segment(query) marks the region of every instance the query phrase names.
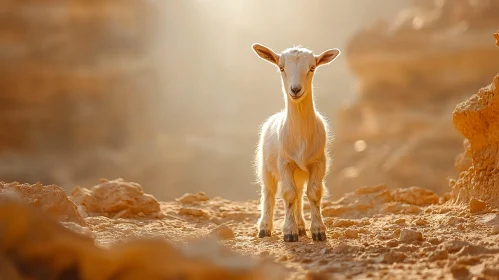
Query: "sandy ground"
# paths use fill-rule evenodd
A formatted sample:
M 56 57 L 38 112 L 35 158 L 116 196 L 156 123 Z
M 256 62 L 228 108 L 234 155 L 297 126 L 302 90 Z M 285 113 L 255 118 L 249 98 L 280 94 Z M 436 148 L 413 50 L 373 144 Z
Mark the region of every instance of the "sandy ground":
M 0 265 L 17 271 L 18 278 L 3 275 L 7 269 L 0 269 L 0 279 L 146 279 L 235 279 L 499 279 L 499 210 L 490 208 L 480 200 L 472 199 L 468 205 L 454 203 L 450 194 L 440 198 L 432 191 L 415 187 L 392 190 L 383 185 L 360 188 L 337 201 L 323 201 L 323 215 L 327 228 L 327 242 L 313 242 L 309 232 L 297 242 L 284 242 L 280 230 L 284 215 L 281 201 L 276 205 L 275 228 L 272 237 L 258 238 L 256 224 L 259 217 L 259 201 L 235 202 L 218 197 L 210 198 L 205 193 L 187 194 L 171 202 L 157 202 L 152 196 L 143 193 L 140 185 L 120 180 L 105 181 L 91 189 L 77 188 L 67 198 L 58 186 L 0 184 L 0 198 L 15 196 L 31 204 L 26 210 L 21 202 L 11 205 L 12 199 L 0 199 L 0 235 L 5 237 L 0 243 Z M 305 200 L 304 205 L 306 222 L 310 222 L 309 203 Z M 154 240 L 150 243 L 134 243 L 144 238 Z
M 188 194 L 174 202 L 161 202 L 161 212 L 165 217 L 158 219 L 117 219 L 102 217 L 89 217 L 85 219 L 98 244 L 107 246 L 131 237 L 161 237 L 182 245 L 190 239 L 214 235 L 218 237 L 223 245 L 239 253 L 266 259 L 272 259 L 286 268 L 286 279 L 389 279 L 472 279 L 499 278 L 499 211 L 488 209 L 478 201 L 476 205 L 453 205 L 427 190 L 416 188 L 391 191 L 382 185 L 374 187 L 359 189 L 335 203 L 324 201 L 324 211 L 325 222 L 328 227 L 326 242 L 313 242 L 309 232 L 296 243 L 284 243 L 279 229 L 284 217 L 282 202 L 278 201 L 275 219 L 276 229 L 271 237 L 262 239 L 257 237 L 256 223 L 259 216 L 258 201 L 235 202 L 219 198 L 209 198 L 203 194 Z M 305 201 L 305 219 L 309 222 L 311 218 Z

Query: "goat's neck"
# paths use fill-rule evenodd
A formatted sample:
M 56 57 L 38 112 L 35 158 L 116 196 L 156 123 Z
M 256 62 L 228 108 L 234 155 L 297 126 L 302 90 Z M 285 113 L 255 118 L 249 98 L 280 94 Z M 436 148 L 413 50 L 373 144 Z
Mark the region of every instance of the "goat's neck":
M 305 97 L 302 101 L 298 103 L 294 103 L 290 98 L 290 97 L 286 95 L 286 120 L 293 127 L 301 129 L 305 127 L 309 127 L 309 123 L 310 124 L 316 121 L 314 101 L 313 100 L 312 92 L 308 92 Z

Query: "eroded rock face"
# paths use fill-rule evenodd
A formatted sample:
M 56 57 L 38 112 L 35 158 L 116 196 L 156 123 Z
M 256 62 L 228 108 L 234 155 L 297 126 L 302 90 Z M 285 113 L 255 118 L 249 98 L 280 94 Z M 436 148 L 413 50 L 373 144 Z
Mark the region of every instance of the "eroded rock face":
M 468 203 L 472 200 L 480 200 L 492 207 L 499 207 L 499 155 L 498 151 L 499 147 L 499 75 L 494 77 L 492 84 L 479 90 L 479 92 L 457 106 L 453 114 L 453 122 L 455 127 L 463 136 L 467 138 L 470 144 L 466 152 L 471 158 L 472 162 L 470 167 L 462 173 L 452 187 L 452 194 L 455 201 L 464 203 Z
M 45 211 L 56 219 L 62 222 L 70 222 L 75 223 L 81 226 L 85 226 L 86 224 L 79 212 L 75 203 L 68 198 L 66 192 L 61 187 L 54 185 L 45 186 L 39 183 L 31 185 L 29 184 L 21 184 L 16 182 L 8 183 L 0 182 L 0 194 L 6 194 L 10 192 L 13 195 L 28 203 Z
M 266 263 L 250 258 L 234 254 L 210 240 L 201 241 L 186 247 L 179 249 L 164 241 L 155 239 L 131 241 L 108 249 L 97 247 L 92 239 L 68 230 L 51 218 L 27 205 L 9 200 L 0 200 L 0 269 L 0 279 L 90 279 L 95 280 L 118 279 L 199 279 L 282 279 L 273 267 L 274 274 L 268 274 Z
M 132 182 L 127 182 L 120 178 L 113 180 L 109 180 L 103 179 L 101 184 L 95 186 L 90 189 L 80 187 L 76 187 L 70 194 L 71 199 L 80 207 L 83 212 L 90 216 L 102 215 L 103 216 L 117 218 L 128 218 L 136 216 L 147 217 L 160 217 L 160 204 L 153 195 L 145 194 L 140 184 Z
M 352 191 L 359 186 L 383 183 L 395 187 L 412 185 L 423 186 L 441 194 L 446 191 L 447 176 L 458 176 L 453 166 L 456 154 L 462 150 L 462 137 L 453 127 L 449 117 L 457 104 L 488 83 L 491 77 L 497 73 L 499 62 L 499 53 L 491 43 L 490 34 L 495 32 L 499 23 L 499 1 L 470 1 L 464 0 L 430 1 L 414 1 L 414 7 L 400 13 L 394 20 L 370 25 L 353 37 L 345 52 L 350 68 L 358 77 L 357 99 L 339 110 L 335 127 L 336 138 L 333 143 L 334 164 L 327 180 L 333 195 L 341 196 L 345 192 Z

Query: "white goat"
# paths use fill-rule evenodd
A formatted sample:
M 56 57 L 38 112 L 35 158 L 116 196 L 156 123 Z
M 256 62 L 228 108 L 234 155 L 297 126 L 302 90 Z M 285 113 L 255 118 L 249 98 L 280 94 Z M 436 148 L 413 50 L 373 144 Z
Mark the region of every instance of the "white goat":
M 280 68 L 285 104 L 285 109 L 268 118 L 261 127 L 259 144 L 256 153 L 256 172 L 261 188 L 261 216 L 258 226 L 260 238 L 270 236 L 273 229 L 273 221 L 275 200 L 278 184 L 280 187 L 285 209 L 285 220 L 282 228 L 284 241 L 289 242 L 298 241 L 298 236 L 306 235 L 302 204 L 304 185 L 308 186 L 306 192 L 310 203 L 311 213 L 311 234 L 314 241 L 326 241 L 326 228 L 321 217 L 321 201 L 324 188 L 324 178 L 327 173 L 330 161 L 327 152 L 328 142 L 328 127 L 323 117 L 315 110 L 312 83 L 315 69 L 320 66 L 331 63 L 341 52 L 337 49 L 330 49 L 316 56 L 310 50 L 299 47 L 290 48 L 279 54 L 264 46 L 256 43 L 251 46 L 258 56 Z

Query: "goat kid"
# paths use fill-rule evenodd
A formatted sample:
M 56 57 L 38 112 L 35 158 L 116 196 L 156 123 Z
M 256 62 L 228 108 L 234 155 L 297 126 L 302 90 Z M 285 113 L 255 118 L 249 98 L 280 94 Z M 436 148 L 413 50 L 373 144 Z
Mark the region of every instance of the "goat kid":
M 328 171 L 330 161 L 328 154 L 329 131 L 325 119 L 315 110 L 312 83 L 316 68 L 330 63 L 341 53 L 338 49 L 327 50 L 319 55 L 315 55 L 308 49 L 297 47 L 287 49 L 280 54 L 276 54 L 272 49 L 256 43 L 251 46 L 259 57 L 277 66 L 280 70 L 285 104 L 285 109 L 269 117 L 262 125 L 255 160 L 257 178 L 261 186 L 261 216 L 258 223 L 259 238 L 270 236 L 273 229 L 273 221 L 275 200 L 278 186 L 280 187 L 285 209 L 285 218 L 282 230 L 284 241 L 289 242 L 298 242 L 298 236 L 306 235 L 302 204 L 304 189 L 306 184 L 306 193 L 310 203 L 311 213 L 311 221 L 310 232 L 314 241 L 326 241 L 326 228 L 323 222 L 321 212 L 321 201 L 324 190 L 324 178 Z

